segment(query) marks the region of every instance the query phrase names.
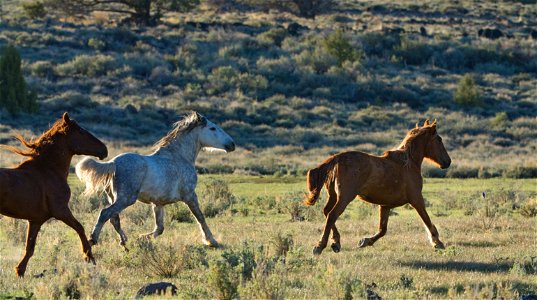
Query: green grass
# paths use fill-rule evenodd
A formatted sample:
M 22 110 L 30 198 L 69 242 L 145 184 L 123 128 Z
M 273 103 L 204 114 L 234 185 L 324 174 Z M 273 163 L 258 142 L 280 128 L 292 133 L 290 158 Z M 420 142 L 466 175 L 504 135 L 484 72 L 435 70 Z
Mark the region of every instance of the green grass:
M 346 292 L 363 299 L 369 286 L 383 298 L 490 298 L 494 296 L 509 298 L 537 292 L 537 266 L 534 261 L 537 237 L 534 219 L 524 218 L 514 209 L 498 214 L 488 228 L 483 226 L 479 206 L 473 216 L 446 210 L 450 215 L 432 215 L 438 206 L 458 194 L 479 198 L 482 191 L 486 191 L 489 198 L 510 189 L 514 198 L 524 201 L 537 196 L 536 180 L 482 180 L 426 179 L 423 193 L 430 203 L 429 213 L 448 249 L 441 251 L 434 251 L 428 243 L 425 230 L 415 211 L 403 207 L 396 209 L 397 214 L 390 217 L 387 234 L 372 247 L 357 249 L 359 239 L 375 232 L 378 220 L 374 207 L 354 201 L 337 222 L 342 238 L 342 251 L 335 255 L 328 247 L 319 258 L 310 253 L 319 238 L 324 222 L 319 217 L 303 222 L 292 222 L 287 212 L 278 210 L 278 205 L 285 200 L 286 195 L 298 195 L 305 191 L 305 177 L 215 176 L 202 175 L 198 193 L 202 194 L 203 183 L 213 178 L 225 180 L 238 200 L 237 206 L 250 207 L 249 215 L 229 211 L 218 217 L 208 219 L 208 223 L 223 248 L 204 250 L 196 223 L 177 223 L 166 219 L 164 234 L 153 242 L 159 257 L 163 256 L 162 249 L 177 249 L 173 260 L 167 263 L 183 266 L 177 276 L 164 278 L 147 271 L 136 237 L 153 229 L 153 222 L 149 205 L 137 203 L 122 213 L 122 225 L 130 239 L 128 253 L 121 249 L 111 225 L 105 224 L 99 245 L 93 248 L 97 261 L 96 267 L 83 262 L 76 233 L 59 222 L 53 221 L 44 225 L 38 239 L 35 255 L 30 262 L 26 278 L 16 279 L 13 269 L 23 253 L 24 223 L 7 218 L 0 219 L 0 287 L 3 297 L 33 295 L 39 298 L 64 297 L 75 290 L 84 298 L 131 298 L 144 283 L 165 280 L 178 285 L 181 298 L 217 298 L 215 287 L 207 281 L 208 276 L 215 276 L 213 265 L 222 257 L 242 253 L 256 262 L 253 279 L 236 281 L 240 298 L 267 297 L 276 294 L 288 298 L 343 298 Z M 293 245 L 284 260 L 275 256 L 279 248 L 277 235 L 290 237 Z M 88 232 L 98 216 L 98 210 L 82 211 L 76 214 Z M 207 264 L 188 265 L 189 259 L 183 256 L 195 250 L 205 252 Z M 277 205 L 270 209 L 254 209 L 255 197 L 276 198 Z M 74 191 L 72 204 L 75 210 L 84 200 L 79 198 L 80 184 L 72 175 L 70 181 Z M 320 212 L 324 204 L 322 200 L 310 209 Z M 230 275 L 242 269 L 227 266 Z M 46 269 L 43 279 L 32 277 Z M 202 207 L 208 199 L 200 199 Z

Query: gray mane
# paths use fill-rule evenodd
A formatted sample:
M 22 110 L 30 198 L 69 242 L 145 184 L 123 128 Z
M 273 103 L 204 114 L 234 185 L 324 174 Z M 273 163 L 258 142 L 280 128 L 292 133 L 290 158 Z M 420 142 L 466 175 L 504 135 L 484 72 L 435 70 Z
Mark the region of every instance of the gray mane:
M 169 145 L 173 140 L 182 135 L 188 133 L 195 128 L 199 126 L 204 126 L 207 124 L 207 120 L 205 117 L 194 111 L 187 115 L 182 119 L 173 124 L 173 128 L 167 134 L 154 144 L 153 148 L 158 149 Z

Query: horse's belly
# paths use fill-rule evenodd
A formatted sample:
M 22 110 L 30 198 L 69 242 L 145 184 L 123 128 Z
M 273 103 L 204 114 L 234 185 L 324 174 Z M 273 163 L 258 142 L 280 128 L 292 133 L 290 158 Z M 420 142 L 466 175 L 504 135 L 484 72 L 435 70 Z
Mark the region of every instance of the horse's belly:
M 140 193 L 138 199 L 138 201 L 149 204 L 161 205 L 165 205 L 177 202 L 178 198 L 174 197 L 152 194 L 144 193 Z

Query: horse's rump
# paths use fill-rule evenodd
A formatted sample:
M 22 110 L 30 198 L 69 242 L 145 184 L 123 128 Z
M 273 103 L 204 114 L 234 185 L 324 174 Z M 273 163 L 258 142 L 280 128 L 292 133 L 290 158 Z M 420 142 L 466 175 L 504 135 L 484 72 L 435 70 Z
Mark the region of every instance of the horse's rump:
M 75 170 L 78 178 L 86 184 L 86 188 L 84 192 L 85 195 L 89 195 L 98 192 L 99 190 L 103 190 L 111 184 L 113 176 L 116 170 L 116 167 L 114 161 L 110 161 L 105 163 L 101 163 L 90 157 L 86 157 L 77 164 Z

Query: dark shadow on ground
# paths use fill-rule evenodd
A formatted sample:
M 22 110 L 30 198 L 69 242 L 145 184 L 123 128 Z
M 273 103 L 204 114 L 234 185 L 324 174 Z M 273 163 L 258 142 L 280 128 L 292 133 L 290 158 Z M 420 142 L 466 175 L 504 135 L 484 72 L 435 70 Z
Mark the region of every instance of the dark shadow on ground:
M 512 265 L 508 263 L 491 263 L 481 262 L 459 261 L 436 262 L 428 261 L 421 261 L 417 260 L 415 261 L 401 262 L 402 266 L 410 267 L 416 269 L 439 270 L 457 271 L 466 272 L 496 273 L 497 272 L 504 273 L 509 271 Z

